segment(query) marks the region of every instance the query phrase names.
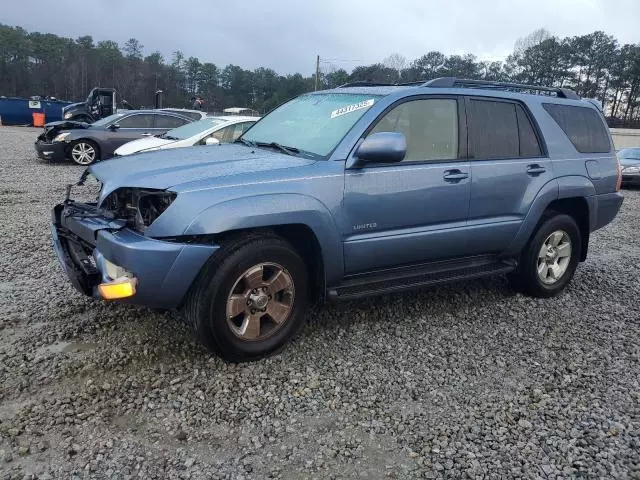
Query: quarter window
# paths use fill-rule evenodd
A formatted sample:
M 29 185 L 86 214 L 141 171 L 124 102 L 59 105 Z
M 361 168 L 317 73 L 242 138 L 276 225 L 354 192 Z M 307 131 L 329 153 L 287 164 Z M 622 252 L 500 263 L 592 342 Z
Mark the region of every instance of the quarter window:
M 605 125 L 600 115 L 592 108 L 567 105 L 553 104 L 546 103 L 543 106 L 561 128 L 579 153 L 606 153 L 611 151 L 611 144 L 609 138 L 605 129 Z
M 521 105 L 516 105 L 516 110 L 519 133 L 519 149 L 520 157 L 538 157 L 542 155 L 541 148 L 537 136 L 529 118 Z
M 410 101 L 400 104 L 384 115 L 370 132 L 369 135 L 381 132 L 398 132 L 404 134 L 407 142 L 407 152 L 404 161 L 428 161 L 456 159 L 458 155 L 458 108 L 456 99 L 427 99 Z

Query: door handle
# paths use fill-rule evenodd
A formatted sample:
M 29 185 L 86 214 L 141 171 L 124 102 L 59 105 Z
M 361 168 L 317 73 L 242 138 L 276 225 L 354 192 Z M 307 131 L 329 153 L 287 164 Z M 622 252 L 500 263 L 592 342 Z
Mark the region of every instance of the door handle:
M 459 169 L 454 169 L 452 170 L 446 170 L 443 177 L 445 181 L 450 182 L 456 182 L 460 181 L 469 177 L 468 173 L 460 171 Z
M 154 134 L 150 133 L 142 133 L 141 136 L 151 136 Z
M 546 168 L 543 167 L 537 164 L 532 164 L 527 167 L 527 174 L 534 176 L 546 172 Z

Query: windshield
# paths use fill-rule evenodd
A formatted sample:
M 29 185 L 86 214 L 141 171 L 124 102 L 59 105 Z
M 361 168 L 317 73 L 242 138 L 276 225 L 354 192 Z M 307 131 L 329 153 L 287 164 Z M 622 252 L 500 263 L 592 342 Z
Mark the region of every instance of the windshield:
M 262 143 L 269 144 L 274 142 L 284 146 L 297 149 L 301 152 L 308 153 L 325 157 L 329 155 L 355 123 L 375 102 L 379 96 L 375 95 L 340 93 L 302 95 L 279 107 L 257 123 L 240 138 L 258 144 Z
M 179 140 L 184 140 L 204 132 L 209 129 L 216 126 L 221 125 L 227 122 L 227 120 L 216 118 L 207 118 L 202 120 L 196 121 L 176 128 L 168 131 L 164 135 L 165 138 Z
M 101 119 L 96 121 L 91 125 L 96 126 L 103 126 L 107 125 L 111 123 L 117 119 L 123 116 L 123 114 L 114 114 Z

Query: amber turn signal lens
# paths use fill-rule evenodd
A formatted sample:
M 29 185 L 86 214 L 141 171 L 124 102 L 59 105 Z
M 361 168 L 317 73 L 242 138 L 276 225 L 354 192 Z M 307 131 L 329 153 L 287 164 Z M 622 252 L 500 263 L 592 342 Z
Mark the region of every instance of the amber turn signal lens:
M 108 300 L 112 300 L 126 298 L 135 295 L 137 280 L 134 278 L 120 278 L 107 283 L 103 283 L 98 286 L 98 290 L 102 298 Z

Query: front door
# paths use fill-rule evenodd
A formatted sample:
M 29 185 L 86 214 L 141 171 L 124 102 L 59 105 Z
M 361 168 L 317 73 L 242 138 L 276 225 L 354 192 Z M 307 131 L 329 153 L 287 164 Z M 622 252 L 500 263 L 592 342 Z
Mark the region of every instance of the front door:
M 471 178 L 469 162 L 466 158 L 466 133 L 462 98 L 429 96 L 403 100 L 386 111 L 367 134 L 390 131 L 403 133 L 407 141 L 407 154 L 402 162 L 394 164 L 367 164 L 360 168 L 347 170 L 345 176 L 343 235 L 346 274 L 425 262 L 464 254 L 466 249 L 465 227 L 468 215 Z
M 517 233 L 534 199 L 543 186 L 554 178 L 550 159 L 546 156 L 531 118 L 523 104 L 509 100 L 480 97 L 466 98 L 469 147 L 472 181 L 471 186 L 469 220 L 469 234 L 473 236 L 472 253 L 501 253 L 507 248 Z
M 148 113 L 133 113 L 135 114 L 126 115 L 120 118 L 116 122 L 119 128 L 111 133 L 105 142 L 107 151 L 103 151 L 103 158 L 111 157 L 117 148 L 130 141 L 147 136 L 156 135 L 154 114 Z

